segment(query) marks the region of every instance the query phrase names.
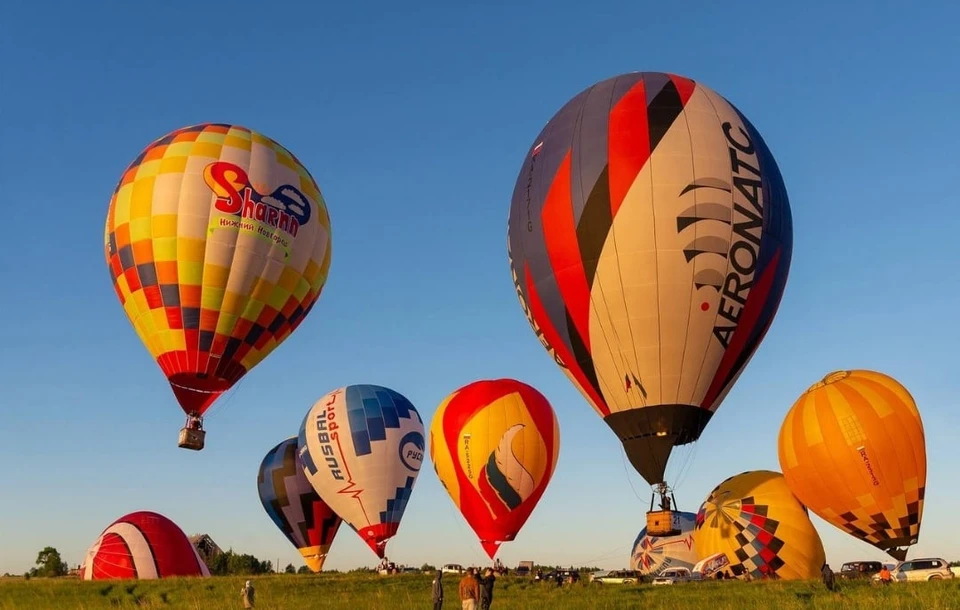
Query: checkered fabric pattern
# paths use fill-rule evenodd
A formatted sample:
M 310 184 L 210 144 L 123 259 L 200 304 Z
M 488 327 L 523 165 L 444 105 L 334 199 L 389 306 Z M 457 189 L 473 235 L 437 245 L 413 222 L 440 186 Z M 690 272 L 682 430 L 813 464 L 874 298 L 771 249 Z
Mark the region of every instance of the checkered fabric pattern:
M 313 307 L 327 278 L 331 254 L 330 221 L 322 195 L 311 175 L 290 152 L 266 136 L 242 127 L 223 124 L 204 124 L 179 129 L 150 144 L 127 168 L 111 199 L 105 229 L 105 254 L 115 291 L 134 328 L 173 386 L 185 411 L 200 413 L 293 332 Z M 231 217 L 216 208 L 218 195 L 205 180 L 203 172 L 215 162 L 226 162 L 242 169 L 251 178 L 249 186 L 259 197 L 280 185 L 291 185 L 309 200 L 311 222 L 279 240 L 268 238 L 281 230 L 260 218 L 246 218 L 230 227 L 223 219 Z

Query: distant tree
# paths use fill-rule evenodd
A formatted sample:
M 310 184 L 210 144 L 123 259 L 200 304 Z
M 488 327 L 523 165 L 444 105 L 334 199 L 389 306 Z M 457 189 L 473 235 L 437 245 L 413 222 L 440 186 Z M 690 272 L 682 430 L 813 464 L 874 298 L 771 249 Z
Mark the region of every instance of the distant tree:
M 952 567 L 960 567 L 960 561 L 952 561 L 954 562 L 950 562 L 949 566 Z
M 420 568 L 421 572 L 434 572 L 436 571 L 436 567 L 428 563 L 424 563 Z
M 273 566 L 271 561 L 262 561 L 250 554 L 238 554 L 231 549 L 215 556 L 208 560 L 207 565 L 212 575 L 252 575 L 273 572 Z
M 299 569 L 297 569 L 297 573 L 300 574 L 306 574 L 311 573 L 311 570 L 305 565 L 299 567 Z
M 289 574 L 293 574 L 297 573 L 295 568 L 292 564 L 288 564 L 284 569 L 284 573 Z
M 59 552 L 56 548 L 48 546 L 41 550 L 38 554 L 36 562 L 37 567 L 30 571 L 33 576 L 52 577 L 63 576 L 67 574 L 69 570 L 68 565 L 63 561 Z

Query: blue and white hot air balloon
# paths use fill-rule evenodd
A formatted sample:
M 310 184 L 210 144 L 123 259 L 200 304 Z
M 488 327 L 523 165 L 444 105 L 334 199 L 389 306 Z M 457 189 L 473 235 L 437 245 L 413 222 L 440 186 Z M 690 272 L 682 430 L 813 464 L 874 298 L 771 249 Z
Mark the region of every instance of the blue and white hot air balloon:
M 424 428 L 420 415 L 407 398 L 391 389 L 375 385 L 351 385 L 334 390 L 319 400 L 305 415 L 298 438 L 298 452 L 307 478 L 320 497 L 362 538 L 379 557 L 383 558 L 387 540 L 396 533 L 422 464 L 424 451 Z

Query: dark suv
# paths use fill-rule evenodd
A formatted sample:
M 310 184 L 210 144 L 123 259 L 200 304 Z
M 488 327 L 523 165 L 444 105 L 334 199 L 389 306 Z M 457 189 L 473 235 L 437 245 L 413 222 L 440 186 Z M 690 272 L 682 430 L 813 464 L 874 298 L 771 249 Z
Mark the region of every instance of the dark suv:
M 842 578 L 851 580 L 858 579 L 867 579 L 871 578 L 873 574 L 879 573 L 882 568 L 881 562 L 873 561 L 859 561 L 855 562 L 850 562 L 842 564 L 839 576 Z

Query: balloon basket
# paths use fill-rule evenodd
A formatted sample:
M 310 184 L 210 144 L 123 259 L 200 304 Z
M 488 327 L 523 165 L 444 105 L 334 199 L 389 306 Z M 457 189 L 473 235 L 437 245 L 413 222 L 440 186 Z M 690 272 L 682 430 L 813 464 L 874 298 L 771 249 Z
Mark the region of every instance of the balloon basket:
M 670 510 L 660 510 L 646 512 L 646 527 L 648 536 L 655 536 L 662 537 L 678 535 L 682 532 L 679 526 L 680 518 L 680 513 Z
M 198 451 L 202 450 L 204 447 L 205 435 L 205 430 L 193 428 L 185 427 L 180 430 L 178 447 Z

